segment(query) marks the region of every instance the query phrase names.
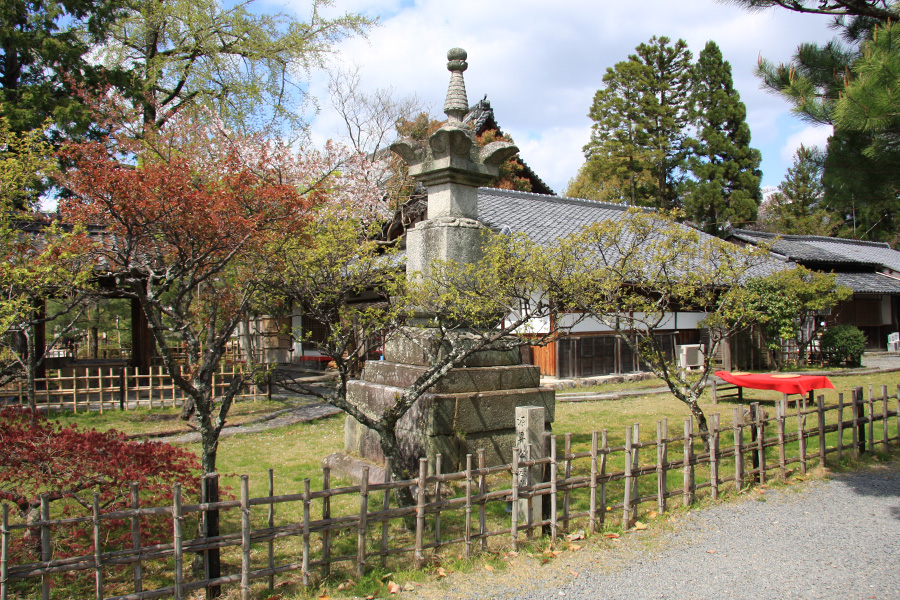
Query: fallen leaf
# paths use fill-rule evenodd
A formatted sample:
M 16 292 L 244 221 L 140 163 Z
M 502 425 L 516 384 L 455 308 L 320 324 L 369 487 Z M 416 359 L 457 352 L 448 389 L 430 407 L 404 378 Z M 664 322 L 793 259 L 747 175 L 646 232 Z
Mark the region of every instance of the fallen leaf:
M 647 515 L 648 519 L 655 519 L 658 515 L 659 514 L 655 511 L 652 511 Z
M 387 585 L 389 593 L 392 594 L 398 594 L 401 590 L 401 586 L 392 581 L 389 581 Z
M 608 533 L 604 534 L 604 537 L 610 539 L 616 539 L 620 537 L 620 535 L 616 533 Z
M 436 570 L 436 576 L 439 578 L 447 577 L 448 573 L 443 567 L 438 567 Z
M 506 553 L 505 552 L 505 556 L 510 557 L 516 557 L 519 555 L 518 552 L 514 551 L 510 551 Z
M 715 550 L 707 550 L 706 552 L 711 554 L 715 553 Z
M 568 546 L 568 550 L 571 551 L 577 551 L 581 549 L 582 547 L 581 545 L 571 544 Z
M 367 596 L 366 595 L 365 600 L 374 600 L 375 596 L 373 593 L 372 595 Z
M 388 573 L 380 577 L 380 580 L 383 581 L 392 577 L 393 573 Z
M 607 506 L 606 509 L 606 511 L 611 511 L 611 507 L 609 506 Z
M 329 598 L 331 597 L 326 594 L 321 594 L 323 595 L 318 596 L 317 600 L 332 600 Z M 275 597 L 271 597 L 267 600 L 280 600 L 281 596 L 280 595 Z
M 578 572 L 575 571 L 570 569 L 569 572 L 573 577 L 577 577 L 578 576 Z
M 351 580 L 345 580 L 347 581 L 340 583 L 337 587 L 337 591 L 341 591 L 349 589 L 354 586 L 354 582 Z
M 484 567 L 486 571 L 493 572 L 494 570 L 494 569 L 491 565 L 485 564 Z
M 585 538 L 585 536 L 583 532 L 579 531 L 580 532 L 575 532 L 566 536 L 568 540 L 568 541 L 572 541 L 581 540 Z
M 645 530 L 649 527 L 646 524 L 640 521 L 636 521 L 634 524 L 634 529 L 639 530 Z
M 415 587 L 412 583 L 408 583 L 404 585 L 403 584 L 402 590 L 405 591 L 412 591 L 416 588 Z

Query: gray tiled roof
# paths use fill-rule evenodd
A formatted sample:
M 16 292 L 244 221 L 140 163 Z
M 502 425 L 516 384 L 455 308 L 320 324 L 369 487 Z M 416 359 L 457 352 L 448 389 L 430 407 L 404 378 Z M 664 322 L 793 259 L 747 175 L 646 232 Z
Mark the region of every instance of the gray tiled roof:
M 893 250 L 887 243 L 873 242 L 817 236 L 783 235 L 736 229 L 730 233 L 734 238 L 753 244 L 775 242 L 771 250 L 802 264 L 812 264 L 856 265 L 874 268 L 882 267 L 900 272 L 900 251 Z
M 525 233 L 534 243 L 547 244 L 580 230 L 585 226 L 602 221 L 622 219 L 625 215 L 628 207 L 623 205 L 545 195 L 488 188 L 480 188 L 478 192 L 478 209 L 479 219 L 492 228 L 499 229 L 506 225 L 514 232 Z
M 848 287 L 856 293 L 900 294 L 900 279 L 895 278 L 878 273 L 836 273 L 836 282 L 841 285 Z
M 515 233 L 523 233 L 534 242 L 546 245 L 579 231 L 586 226 L 599 222 L 612 220 L 617 221 L 628 218 L 628 206 L 588 200 L 488 188 L 479 188 L 478 193 L 478 219 L 497 231 L 505 226 Z M 749 276 L 763 276 L 784 268 L 786 263 L 773 258 L 761 262 L 750 271 Z M 701 238 L 711 238 L 708 234 L 695 230 Z M 681 227 L 689 228 L 688 224 Z

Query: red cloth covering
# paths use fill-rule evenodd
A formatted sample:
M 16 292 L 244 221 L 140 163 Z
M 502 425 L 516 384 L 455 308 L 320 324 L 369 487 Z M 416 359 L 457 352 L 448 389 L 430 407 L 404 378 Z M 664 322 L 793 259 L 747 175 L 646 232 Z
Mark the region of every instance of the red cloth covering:
M 757 374 L 735 375 L 727 371 L 718 371 L 714 374 L 727 382 L 743 387 L 765 390 L 773 390 L 788 394 L 805 394 L 811 390 L 828 388 L 834 389 L 833 385 L 826 376 L 818 375 L 800 375 L 796 377 L 785 378 L 773 377 L 773 374 Z

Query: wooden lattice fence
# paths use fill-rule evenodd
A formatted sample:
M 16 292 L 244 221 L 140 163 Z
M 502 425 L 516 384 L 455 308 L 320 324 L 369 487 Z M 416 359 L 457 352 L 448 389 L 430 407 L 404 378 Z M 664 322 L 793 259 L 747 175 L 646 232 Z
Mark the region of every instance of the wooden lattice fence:
M 263 580 L 273 587 L 276 576 L 295 571 L 304 586 L 328 574 L 341 562 L 360 575 L 368 568 L 407 556 L 418 566 L 449 546 L 468 556 L 488 549 L 513 548 L 545 532 L 551 543 L 581 527 L 587 535 L 612 527 L 629 526 L 644 512 L 665 512 L 675 501 L 689 507 L 701 493 L 715 499 L 725 491 L 740 492 L 753 483 L 805 473 L 810 467 L 889 448 L 900 440 L 900 386 L 892 396 L 885 385 L 877 397 L 870 386 L 866 398 L 861 387 L 853 390 L 848 402 L 841 393 L 832 405 L 819 395 L 813 407 L 801 398 L 792 409 L 783 399 L 770 414 L 757 403 L 734 406 L 730 426 L 711 414 L 708 451 L 689 417 L 677 434 L 671 436 L 666 420 L 657 422 L 655 436 L 643 439 L 638 424 L 624 429 L 624 445 L 611 445 L 608 430 L 594 431 L 587 441 L 563 435 L 561 454 L 556 436 L 547 436 L 548 458 L 524 462 L 515 450 L 510 464 L 487 467 L 483 451 L 467 457 L 464 471 L 442 474 L 439 457 L 433 468 L 423 457 L 417 477 L 403 481 L 370 481 L 366 471 L 360 485 L 331 487 L 328 468 L 323 469 L 321 489 L 313 489 L 308 477 L 297 492 L 276 496 L 272 470 L 268 471 L 268 494 L 251 498 L 249 477 L 241 477 L 237 498 L 211 502 L 201 496 L 199 504 L 185 504 L 179 484 L 175 486 L 171 506 L 140 507 L 138 487 L 132 487 L 130 507 L 101 513 L 96 503 L 90 516 L 53 521 L 46 508 L 39 522 L 12 522 L 8 506 L 3 504 L 0 600 L 11 599 L 14 585 L 49 590 L 51 579 L 65 573 L 93 572 L 94 597 L 110 600 L 135 600 L 164 597 L 185 598 L 192 590 L 238 584 L 242 598 L 249 598 L 252 581 Z M 54 560 L 49 553 L 54 528 L 81 523 L 92 529 L 95 543 L 92 554 Z M 28 530 L 41 532 L 43 560 L 19 565 L 10 554 L 11 541 Z M 206 555 L 218 548 L 234 567 L 216 578 L 206 574 L 190 574 L 190 554 Z M 142 544 L 141 519 L 171 518 L 172 543 Z M 116 520 L 132 524 L 131 547 L 109 548 L 102 543 L 104 524 Z M 547 476 L 542 483 L 520 486 L 520 471 L 541 464 Z M 152 563 L 156 573 L 165 572 L 171 584 L 145 591 L 145 574 Z M 416 501 L 412 507 L 392 506 L 392 490 L 409 487 Z M 200 533 L 195 538 L 184 522 L 197 517 Z M 543 503 L 542 520 L 533 519 L 533 502 Z M 222 521 L 222 531 L 211 535 L 209 523 Z M 296 517 L 277 522 L 277 512 L 295 513 Z M 519 499 L 529 504 L 523 515 Z
M 37 407 L 49 410 L 70 410 L 76 413 L 91 410 L 103 411 L 112 409 L 125 410 L 143 407 L 150 408 L 181 405 L 186 397 L 185 393 L 178 387 L 161 366 L 147 368 L 123 367 L 68 367 L 64 369 L 47 369 L 47 376 L 35 379 L 35 394 Z M 28 404 L 24 381 L 20 379 L 0 387 L 0 406 L 24 406 Z M 240 363 L 224 364 L 213 377 L 214 396 L 222 395 L 233 379 L 243 375 L 243 367 Z M 240 399 L 255 399 L 264 396 L 253 386 L 245 386 L 236 397 Z

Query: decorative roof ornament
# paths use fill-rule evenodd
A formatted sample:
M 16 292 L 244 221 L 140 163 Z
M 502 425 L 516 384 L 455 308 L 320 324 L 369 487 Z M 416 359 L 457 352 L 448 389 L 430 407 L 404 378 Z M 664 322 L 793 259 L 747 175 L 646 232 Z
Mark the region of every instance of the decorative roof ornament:
M 444 110 L 449 119 L 429 139 L 427 144 L 411 139 L 401 139 L 389 147 L 409 164 L 411 177 L 427 186 L 450 183 L 476 187 L 487 183 L 499 174 L 499 165 L 519 151 L 512 143 L 497 141 L 480 148 L 476 143 L 474 130 L 462 121 L 468 109 L 463 73 L 468 67 L 466 50 L 454 48 L 447 52 L 448 61 L 447 67 L 451 74 Z
M 466 50 L 459 48 L 453 48 L 447 52 L 448 61 L 447 68 L 451 72 L 451 76 L 444 107 L 444 112 L 451 121 L 461 122 L 468 111 L 468 103 L 463 73 L 468 67 Z

